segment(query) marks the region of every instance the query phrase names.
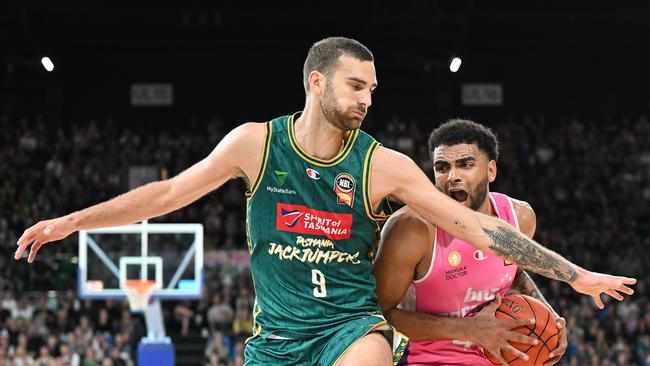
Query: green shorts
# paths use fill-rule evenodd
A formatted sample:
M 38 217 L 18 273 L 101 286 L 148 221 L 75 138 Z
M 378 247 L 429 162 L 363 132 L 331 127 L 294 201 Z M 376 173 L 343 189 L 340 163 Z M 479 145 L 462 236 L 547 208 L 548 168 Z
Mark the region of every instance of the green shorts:
M 383 317 L 373 315 L 361 317 L 337 327 L 326 333 L 316 335 L 306 339 L 278 339 L 271 337 L 256 336 L 248 340 L 245 349 L 245 366 L 270 365 L 318 365 L 331 366 L 358 340 L 373 330 L 380 331 L 391 344 L 392 340 L 392 330 Z

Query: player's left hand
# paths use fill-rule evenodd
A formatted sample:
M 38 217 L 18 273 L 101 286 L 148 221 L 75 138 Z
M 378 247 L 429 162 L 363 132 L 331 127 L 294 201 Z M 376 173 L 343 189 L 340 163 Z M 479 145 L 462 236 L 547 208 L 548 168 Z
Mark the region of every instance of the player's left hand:
M 568 344 L 566 332 L 566 320 L 563 318 L 558 318 L 556 323 L 559 331 L 558 338 L 558 344 L 556 348 L 549 354 L 549 359 L 545 364 L 544 362 L 544 366 L 548 366 L 553 365 L 559 362 L 561 358 L 566 351 Z
M 615 276 L 584 270 L 578 272 L 576 280 L 569 284 L 578 292 L 591 296 L 599 309 L 603 309 L 604 305 L 600 296 L 603 292 L 608 295 L 621 302 L 625 298 L 621 293 L 629 295 L 633 294 L 634 290 L 626 286 L 635 284 L 637 280 L 634 278 Z

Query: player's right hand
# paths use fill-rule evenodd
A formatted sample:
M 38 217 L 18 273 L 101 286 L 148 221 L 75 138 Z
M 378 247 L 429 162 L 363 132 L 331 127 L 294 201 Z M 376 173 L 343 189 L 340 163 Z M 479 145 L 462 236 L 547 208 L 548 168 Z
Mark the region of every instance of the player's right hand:
M 507 352 L 525 360 L 529 358 L 524 352 L 518 350 L 509 343 L 512 342 L 534 345 L 538 343 L 537 339 L 512 330 L 513 329 L 534 324 L 534 320 L 528 319 L 517 319 L 513 320 L 499 319 L 495 317 L 495 312 L 501 303 L 501 299 L 498 295 L 491 303 L 486 306 L 475 316 L 471 319 L 476 323 L 471 330 L 473 337 L 470 341 L 482 347 L 486 353 L 488 352 L 494 356 L 503 366 L 509 365 L 502 356 L 502 352 Z
M 18 240 L 17 243 L 18 247 L 15 253 L 14 259 L 19 260 L 27 248 L 31 246 L 28 258 L 29 263 L 33 262 L 38 251 L 44 244 L 62 239 L 74 232 L 72 225 L 68 217 L 64 215 L 64 217 L 41 221 L 24 231 L 24 232 Z

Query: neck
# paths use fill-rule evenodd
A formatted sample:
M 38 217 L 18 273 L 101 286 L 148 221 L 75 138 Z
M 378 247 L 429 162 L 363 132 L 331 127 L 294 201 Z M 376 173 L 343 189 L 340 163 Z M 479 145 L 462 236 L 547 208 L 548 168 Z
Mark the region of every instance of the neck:
M 308 154 L 319 159 L 328 160 L 336 156 L 342 149 L 350 134 L 350 131 L 345 131 L 336 127 L 325 118 L 319 106 L 317 108 L 311 105 L 308 101 L 303 112 L 295 122 L 294 129 L 297 142 L 300 147 Z
M 477 211 L 486 215 L 491 216 L 497 216 L 497 214 L 495 210 L 492 206 L 491 202 L 489 198 L 489 190 L 484 201 L 481 205 L 476 211 Z

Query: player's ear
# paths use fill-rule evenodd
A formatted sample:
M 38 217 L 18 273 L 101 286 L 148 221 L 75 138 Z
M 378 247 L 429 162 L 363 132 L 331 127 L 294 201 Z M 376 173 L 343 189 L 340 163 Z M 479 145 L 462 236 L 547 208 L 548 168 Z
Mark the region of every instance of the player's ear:
M 314 70 L 310 72 L 308 79 L 310 91 L 316 95 L 321 96 L 325 88 L 327 81 L 325 75 L 318 71 Z
M 496 178 L 497 174 L 497 168 L 496 161 L 494 160 L 490 160 L 487 167 L 488 173 L 487 175 L 489 183 L 493 183 Z

